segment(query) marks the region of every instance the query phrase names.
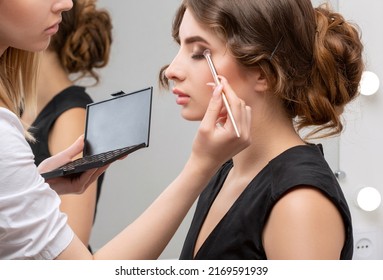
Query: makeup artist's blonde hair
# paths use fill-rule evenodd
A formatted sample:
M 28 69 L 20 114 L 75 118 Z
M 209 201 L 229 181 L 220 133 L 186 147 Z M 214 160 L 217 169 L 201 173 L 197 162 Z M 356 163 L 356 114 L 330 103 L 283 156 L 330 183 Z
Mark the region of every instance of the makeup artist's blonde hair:
M 10 47 L 0 56 L 0 99 L 11 112 L 15 113 L 20 118 L 22 113 L 26 108 L 26 106 L 31 107 L 35 107 L 36 101 L 35 102 L 36 94 L 36 78 L 38 67 L 38 63 L 40 54 L 17 49 Z M 27 139 L 34 139 L 27 131 L 28 127 L 25 126 L 25 135 Z

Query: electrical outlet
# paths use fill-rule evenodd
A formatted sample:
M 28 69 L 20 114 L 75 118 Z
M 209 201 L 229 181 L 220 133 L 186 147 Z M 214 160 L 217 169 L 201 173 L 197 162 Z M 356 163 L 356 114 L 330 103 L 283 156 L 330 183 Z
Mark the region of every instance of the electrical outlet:
M 379 236 L 376 232 L 372 231 L 370 232 L 364 232 L 354 233 L 354 252 L 353 259 L 360 260 L 369 260 L 376 259 L 378 258 L 379 244 L 378 245 Z
M 367 259 L 373 255 L 374 251 L 374 245 L 372 241 L 368 238 L 361 238 L 363 239 L 359 239 L 355 244 L 354 249 L 354 255 L 362 259 Z

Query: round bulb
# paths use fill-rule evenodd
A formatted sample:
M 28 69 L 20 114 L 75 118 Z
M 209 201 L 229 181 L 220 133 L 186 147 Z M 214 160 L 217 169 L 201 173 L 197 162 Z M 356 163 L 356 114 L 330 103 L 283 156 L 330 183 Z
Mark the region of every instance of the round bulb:
M 365 187 L 361 189 L 360 189 L 357 195 L 357 203 L 360 208 L 365 211 L 371 211 L 375 210 L 380 206 L 381 202 L 381 196 L 378 190 L 372 187 Z
M 375 94 L 378 91 L 380 83 L 379 80 L 378 76 L 374 73 L 370 71 L 364 71 L 361 78 L 360 85 L 360 91 L 362 95 L 366 95 L 367 96 Z

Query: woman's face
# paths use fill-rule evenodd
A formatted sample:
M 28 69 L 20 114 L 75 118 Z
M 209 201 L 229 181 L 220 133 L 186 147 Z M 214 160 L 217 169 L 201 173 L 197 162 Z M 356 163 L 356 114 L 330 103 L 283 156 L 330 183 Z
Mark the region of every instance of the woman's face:
M 73 5 L 72 0 L 0 0 L 0 56 L 8 47 L 12 47 L 29 51 L 39 51 L 43 50 L 48 46 L 51 36 L 57 32 L 59 24 L 61 21 L 61 13 L 70 9 Z
M 173 82 L 173 92 L 176 96 L 176 101 L 178 105 L 182 106 L 182 117 L 188 120 L 201 120 L 205 113 L 213 91 L 212 86 L 206 85 L 214 81 L 205 57 L 203 55 L 204 50 L 209 49 L 218 74 L 224 76 L 229 82 L 239 96 L 241 96 L 241 92 L 246 84 L 244 80 L 246 75 L 244 69 L 238 65 L 223 41 L 214 33 L 209 29 L 197 22 L 190 11 L 186 9 L 179 31 L 180 48 L 176 56 L 165 72 L 166 77 Z

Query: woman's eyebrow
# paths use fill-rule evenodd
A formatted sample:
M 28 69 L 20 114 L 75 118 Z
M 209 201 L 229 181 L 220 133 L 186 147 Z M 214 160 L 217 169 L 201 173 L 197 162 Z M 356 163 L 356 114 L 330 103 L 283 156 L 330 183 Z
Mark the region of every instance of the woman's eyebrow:
M 209 44 L 203 37 L 197 36 L 193 36 L 186 38 L 184 41 L 185 44 L 190 44 L 198 42 L 202 43 Z

